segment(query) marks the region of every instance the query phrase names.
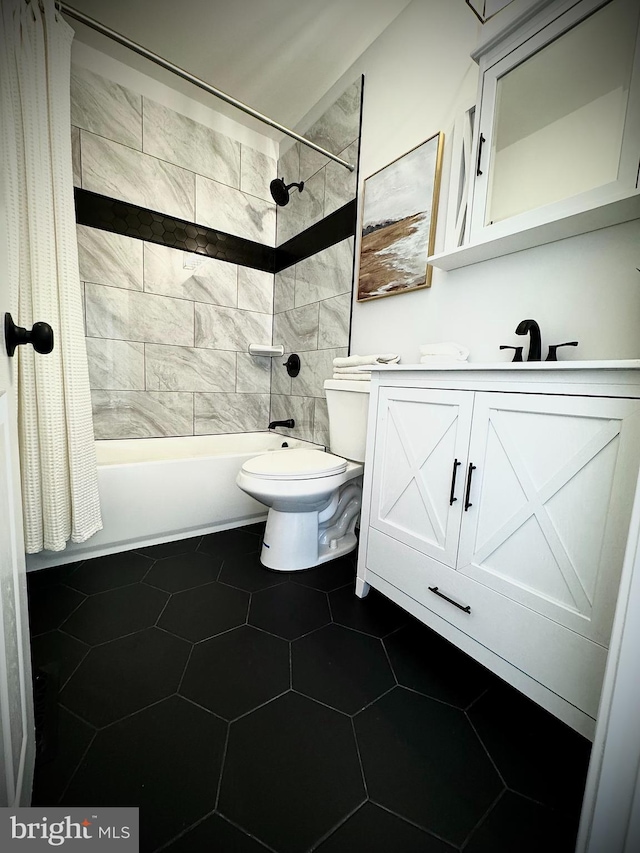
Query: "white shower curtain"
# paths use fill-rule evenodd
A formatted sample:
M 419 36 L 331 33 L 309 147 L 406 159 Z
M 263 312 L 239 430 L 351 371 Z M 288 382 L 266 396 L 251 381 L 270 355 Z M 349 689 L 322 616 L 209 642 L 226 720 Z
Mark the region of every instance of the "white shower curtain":
M 30 329 L 35 321 L 46 321 L 54 328 L 54 351 L 48 355 L 37 355 L 29 345 L 17 348 L 19 435 L 26 551 L 33 554 L 43 549 L 61 551 L 69 540 L 82 543 L 102 527 L 98 494 L 96 461 L 76 243 L 70 132 L 70 60 L 73 31 L 54 8 L 53 0 L 0 0 L 0 115 L 3 179 L 9 217 L 8 247 L 14 321 Z

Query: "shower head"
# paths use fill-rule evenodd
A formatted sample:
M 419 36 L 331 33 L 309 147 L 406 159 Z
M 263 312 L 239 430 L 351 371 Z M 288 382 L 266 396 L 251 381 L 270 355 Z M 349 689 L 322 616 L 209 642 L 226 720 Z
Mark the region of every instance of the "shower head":
M 304 182 L 295 183 L 295 182 L 285 185 L 283 178 L 277 178 L 270 182 L 270 192 L 277 206 L 284 206 L 288 204 L 290 196 L 289 197 L 289 192 L 292 187 L 297 187 L 300 193 L 304 187 Z

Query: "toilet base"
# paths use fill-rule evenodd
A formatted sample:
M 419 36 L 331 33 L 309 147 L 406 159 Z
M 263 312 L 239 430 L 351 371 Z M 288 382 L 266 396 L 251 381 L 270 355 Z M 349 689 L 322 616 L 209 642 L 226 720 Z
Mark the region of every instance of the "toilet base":
M 265 567 L 275 571 L 299 571 L 317 566 L 351 552 L 358 546 L 354 528 L 359 520 L 361 501 L 361 484 L 359 480 L 344 485 L 323 511 L 287 512 L 270 507 L 265 531 L 260 560 Z

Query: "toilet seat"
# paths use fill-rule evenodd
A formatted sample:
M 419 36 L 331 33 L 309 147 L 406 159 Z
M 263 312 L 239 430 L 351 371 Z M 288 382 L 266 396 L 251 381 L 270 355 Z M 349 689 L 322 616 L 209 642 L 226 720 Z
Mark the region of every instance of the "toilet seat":
M 267 480 L 306 480 L 332 476 L 346 471 L 347 460 L 319 450 L 293 449 L 287 449 L 272 452 L 254 457 L 243 464 L 242 471 L 255 477 Z

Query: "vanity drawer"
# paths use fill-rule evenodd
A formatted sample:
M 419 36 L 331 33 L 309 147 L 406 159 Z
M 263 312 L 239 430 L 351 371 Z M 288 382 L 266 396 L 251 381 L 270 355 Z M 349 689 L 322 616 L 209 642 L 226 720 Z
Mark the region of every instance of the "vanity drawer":
M 605 648 L 471 579 L 375 529 L 370 527 L 366 558 L 367 580 L 375 587 L 375 578 L 368 575 L 374 573 L 480 644 L 592 717 L 596 716 L 607 654 Z M 428 588 L 435 588 L 462 607 L 456 606 Z

